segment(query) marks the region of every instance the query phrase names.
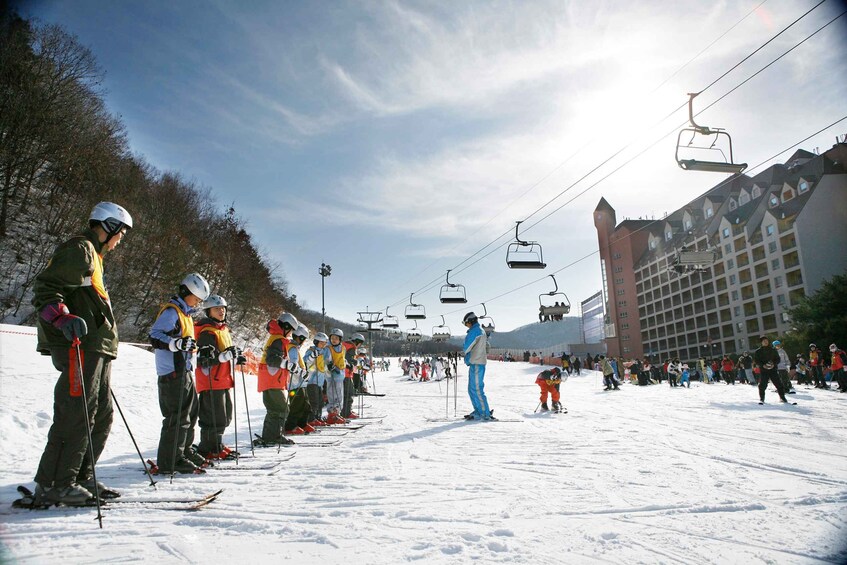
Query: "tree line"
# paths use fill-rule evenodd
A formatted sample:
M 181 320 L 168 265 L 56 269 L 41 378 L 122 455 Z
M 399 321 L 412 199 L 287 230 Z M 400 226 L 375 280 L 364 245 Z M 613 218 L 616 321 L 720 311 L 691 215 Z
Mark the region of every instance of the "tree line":
M 260 252 L 234 206 L 219 207 L 210 190 L 174 171 L 161 172 L 130 150 L 124 123 L 106 109 L 102 87 L 103 72 L 91 51 L 59 26 L 35 24 L 5 10 L 0 16 L 0 267 L 5 274 L 0 287 L 0 322 L 34 324 L 36 314 L 29 302 L 34 277 L 43 269 L 57 245 L 82 229 L 92 207 L 99 201 L 115 201 L 131 212 L 135 225 L 117 252 L 107 258 L 107 282 L 123 340 L 144 340 L 162 302 L 175 292 L 178 282 L 191 270 L 205 275 L 214 291 L 229 301 L 232 327 L 254 333 L 240 336 L 248 340 L 264 338 L 265 321 L 289 310 L 313 329 L 318 319 L 314 312 L 301 311 L 284 278 L 281 264 L 274 264 Z

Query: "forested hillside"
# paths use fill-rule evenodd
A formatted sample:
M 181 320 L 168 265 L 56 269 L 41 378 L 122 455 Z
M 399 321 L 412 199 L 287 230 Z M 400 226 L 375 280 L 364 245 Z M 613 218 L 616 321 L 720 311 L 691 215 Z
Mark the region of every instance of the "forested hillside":
M 107 257 L 106 270 L 108 286 L 124 340 L 143 339 L 161 302 L 175 291 L 176 285 L 187 272 L 196 271 L 206 275 L 214 291 L 229 300 L 232 325 L 248 332 L 263 333 L 266 320 L 284 310 L 293 312 L 314 328 L 314 316 L 301 312 L 283 277 L 282 265 L 271 263 L 258 249 L 236 209 L 216 202 L 211 188 L 189 181 L 190 172 L 160 171 L 130 150 L 127 134 L 120 118 L 107 112 L 101 85 L 104 72 L 91 52 L 59 27 L 37 25 L 7 13 L 0 15 L 0 221 L 0 268 L 4 274 L 0 286 L 0 323 L 34 323 L 34 312 L 29 302 L 33 277 L 44 267 L 56 245 L 85 226 L 89 211 L 98 201 L 111 200 L 127 208 L 134 218 L 134 227 L 116 252 Z

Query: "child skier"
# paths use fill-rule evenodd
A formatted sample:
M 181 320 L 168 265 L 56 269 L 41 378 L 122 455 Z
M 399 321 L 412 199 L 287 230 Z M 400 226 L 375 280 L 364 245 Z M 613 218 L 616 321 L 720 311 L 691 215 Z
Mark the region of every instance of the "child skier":
M 552 367 L 554 368 L 545 370 L 537 375 L 536 382 L 540 388 L 540 407 L 542 411 L 549 411 L 547 403 L 548 393 L 551 395 L 552 399 L 553 412 L 561 412 L 562 409 L 560 401 L 560 395 L 559 386 L 562 381 L 562 370 L 558 367 Z
M 690 372 L 688 364 L 683 364 L 681 368 L 681 372 L 680 385 L 682 387 L 686 386 L 690 389 Z
M 365 339 L 361 333 L 356 333 L 351 336 L 350 342 L 343 342 L 345 361 L 345 368 L 343 386 L 343 398 L 341 410 L 341 416 L 346 419 L 354 419 L 359 417 L 352 409 L 354 392 L 358 390 L 355 380 L 358 375 L 354 370 L 356 363 L 356 351 L 361 345 L 365 343 Z
M 329 347 L 330 361 L 329 366 L 330 376 L 327 382 L 327 413 L 326 422 L 329 424 L 343 424 L 347 422 L 340 414 L 344 397 L 344 382 L 345 378 L 344 373 L 346 363 L 345 358 L 346 351 L 342 342 L 344 334 L 342 330 L 338 328 L 331 329 L 329 337 L 330 343 Z
M 205 458 L 193 450 L 194 429 L 198 419 L 198 399 L 193 376 L 196 347 L 194 322 L 191 316 L 195 308 L 208 298 L 210 293 L 208 282 L 199 273 L 191 273 L 180 282 L 178 294 L 163 306 L 149 333 L 150 340 L 155 350 L 155 361 L 158 378 L 158 389 L 159 403 L 163 418 L 157 457 L 159 473 L 166 474 L 180 473 L 199 474 L 206 472 L 201 468 L 207 464 Z
M 315 427 L 327 425 L 322 419 L 323 403 L 323 390 L 329 376 L 328 365 L 329 352 L 327 348 L 328 336 L 324 333 L 320 332 L 315 335 L 312 346 L 308 349 L 303 358 L 304 362 L 309 373 L 306 390 L 311 410 L 309 425 Z
M 289 413 L 286 419 L 284 428 L 288 434 L 299 435 L 316 431 L 314 427 L 309 424 L 311 413 L 311 408 L 305 386 L 307 381 L 306 365 L 300 354 L 300 349 L 309 337 L 309 330 L 302 323 L 292 334 L 292 338 L 287 347 L 288 360 L 293 365 L 301 369 L 301 371 L 292 371 L 289 387 Z
M 258 391 L 262 393 L 263 403 L 267 411 L 263 426 L 262 436 L 253 442 L 257 446 L 266 446 L 280 444 L 284 445 L 294 443 L 283 436 L 282 431 L 289 412 L 288 391 L 290 373 L 286 354 L 291 334 L 300 324 L 291 313 L 282 313 L 278 319 L 270 321 L 267 325 L 267 330 L 270 334 L 265 346 L 258 370 Z
M 226 323 L 228 305 L 224 298 L 213 294 L 204 301 L 203 306 L 206 317 L 196 325 L 196 337 L 198 349 L 198 366 L 195 372 L 195 379 L 199 400 L 200 443 L 197 451 L 208 460 L 225 459 L 237 456 L 230 448 L 224 445 L 222 440 L 224 431 L 231 424 L 233 413 L 233 405 L 230 391 L 234 386 L 233 373 L 235 364 L 247 362 L 240 350 L 233 345 L 230 331 Z

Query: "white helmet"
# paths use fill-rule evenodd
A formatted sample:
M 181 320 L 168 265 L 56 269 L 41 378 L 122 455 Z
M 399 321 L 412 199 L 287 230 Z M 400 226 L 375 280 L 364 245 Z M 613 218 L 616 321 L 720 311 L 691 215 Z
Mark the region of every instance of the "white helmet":
M 284 331 L 288 331 L 293 330 L 299 328 L 300 324 L 296 318 L 292 314 L 288 313 L 283 313 L 279 316 L 278 321 L 280 325 Z
M 301 324 L 293 331 L 292 335 L 295 337 L 300 337 L 304 340 L 308 339 L 309 335 L 309 330 L 305 325 Z
M 350 340 L 353 342 L 357 341 L 364 342 L 365 342 L 365 340 L 364 336 L 360 333 L 356 333 L 351 336 Z
M 320 332 L 315 335 L 315 336 L 313 341 L 316 346 L 319 342 L 326 342 L 330 339 L 328 337 L 324 332 Z
M 833 352 L 837 351 L 837 347 L 834 343 L 830 345 L 829 348 L 830 351 Z
M 344 335 L 343 331 L 341 329 L 337 328 L 333 328 L 330 333 L 329 335 L 332 336 L 337 336 L 342 339 L 343 339 Z
M 367 348 L 361 346 L 357 348 L 356 353 L 359 354 L 367 354 Z
M 208 309 L 216 307 L 222 307 L 227 308 L 228 304 L 224 298 L 216 294 L 212 294 L 206 299 L 202 305 L 203 309 Z
M 89 218 L 90 222 L 94 221 L 98 222 L 109 235 L 116 235 L 123 227 L 132 228 L 133 226 L 132 217 L 124 208 L 111 202 L 100 202 L 93 208 Z
M 195 296 L 204 301 L 210 296 L 210 288 L 208 283 L 204 277 L 198 273 L 191 273 L 182 280 L 180 284 L 181 296 L 186 292 Z

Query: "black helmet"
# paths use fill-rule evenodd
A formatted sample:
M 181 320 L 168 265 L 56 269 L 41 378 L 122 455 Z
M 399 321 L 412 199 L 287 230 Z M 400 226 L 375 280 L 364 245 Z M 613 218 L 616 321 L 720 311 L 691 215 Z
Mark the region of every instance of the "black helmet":
M 476 323 L 478 319 L 477 315 L 473 312 L 472 311 L 467 313 L 466 313 L 464 317 L 463 318 L 463 324 L 465 324 L 472 323 L 470 324 Z

